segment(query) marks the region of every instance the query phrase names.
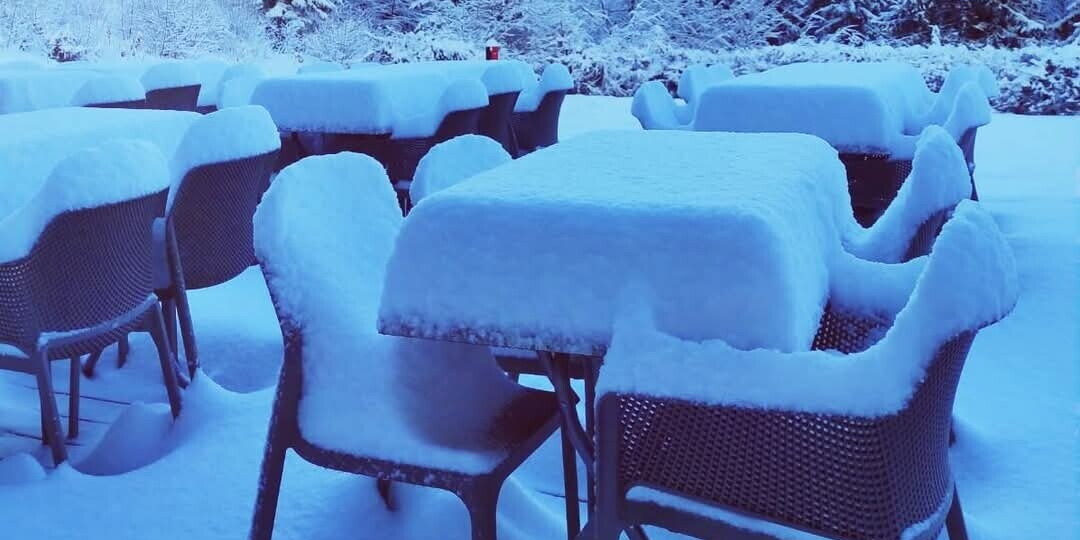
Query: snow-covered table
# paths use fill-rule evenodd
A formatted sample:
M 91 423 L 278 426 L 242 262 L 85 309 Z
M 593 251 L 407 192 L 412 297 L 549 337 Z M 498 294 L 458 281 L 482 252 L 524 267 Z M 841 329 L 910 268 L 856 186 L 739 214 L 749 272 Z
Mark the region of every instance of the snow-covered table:
M 836 216 L 847 204 L 844 170 L 833 148 L 819 138 L 798 134 L 749 134 L 627 131 L 589 133 L 495 168 L 422 200 L 405 220 L 388 266 L 379 315 L 380 333 L 540 351 L 563 401 L 563 411 L 580 454 L 589 462 L 590 405 L 584 430 L 577 422 L 565 375 L 572 354 L 585 361 L 586 403 L 592 399 L 598 358 L 605 353 L 621 304 L 643 300 L 650 303 L 660 329 L 685 339 L 721 338 L 739 348 L 761 347 L 785 351 L 808 350 L 829 293 L 829 269 L 835 256 L 842 252 Z
M 0 218 L 25 204 L 37 191 L 58 162 L 78 149 L 94 145 L 111 138 L 140 139 L 149 141 L 159 148 L 167 158 L 171 158 L 188 128 L 200 115 L 194 113 L 148 110 L 78 108 L 59 108 L 0 116 L 0 133 L 6 134 L 0 141 L 0 185 L 4 186 L 0 194 Z
M 478 97 L 473 95 L 447 96 L 447 91 L 456 82 L 461 81 L 460 71 L 469 71 L 465 66 L 452 69 L 439 69 L 425 64 L 360 67 L 341 71 L 308 73 L 264 79 L 257 85 L 251 98 L 251 103 L 264 106 L 270 113 L 280 131 L 375 135 L 398 134 L 409 131 L 433 131 L 449 109 L 453 111 L 460 100 L 470 101 L 465 108 L 486 105 L 486 98 L 484 103 L 470 103 Z

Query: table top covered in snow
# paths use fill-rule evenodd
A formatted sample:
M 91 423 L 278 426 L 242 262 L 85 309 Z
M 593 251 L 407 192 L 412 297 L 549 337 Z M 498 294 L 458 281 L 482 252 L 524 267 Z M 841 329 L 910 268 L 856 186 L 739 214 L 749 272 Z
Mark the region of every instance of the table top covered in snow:
M 936 94 L 930 91 L 918 70 L 907 64 L 895 62 L 877 63 L 796 63 L 738 77 L 713 85 L 702 93 L 693 124 L 694 130 L 748 132 L 793 132 L 817 135 L 841 151 L 857 153 L 883 153 L 910 159 L 915 139 L 928 124 L 945 124 L 956 114 L 957 96 L 955 91 Z M 961 130 L 987 122 L 990 118 L 974 105 L 965 103 L 952 121 Z M 986 101 L 979 91 L 963 98 Z
M 486 60 L 466 60 L 462 61 L 427 61 L 392 64 L 364 63 L 351 64 L 350 70 L 374 70 L 385 73 L 436 73 L 457 80 L 472 79 L 484 82 L 490 95 L 512 92 L 520 92 L 528 86 L 537 84 L 536 75 L 528 65 L 521 61 L 509 60 L 490 61 Z
M 371 65 L 359 64 L 348 70 L 305 73 L 266 79 L 257 85 L 250 103 L 264 106 L 269 111 L 279 129 L 294 131 L 363 134 L 393 134 L 397 136 L 427 136 L 434 132 L 442 118 L 450 111 L 487 106 L 486 96 L 509 91 L 520 91 L 523 83 L 518 71 L 508 64 L 487 65 L 481 62 L 424 62 L 415 64 Z M 461 87 L 463 82 L 471 82 L 475 87 Z
M 0 199 L 0 218 L 19 208 L 35 194 L 57 163 L 78 149 L 99 144 L 108 139 L 117 138 L 146 140 L 158 147 L 167 158 L 171 158 L 188 128 L 200 115 L 188 112 L 148 110 L 80 108 L 68 107 L 14 114 L 0 115 L 0 132 L 5 134 L 0 141 L 0 185 L 4 186 Z
M 818 138 L 799 134 L 750 134 L 630 131 L 589 133 L 488 171 L 420 201 L 405 221 L 388 267 L 378 324 L 382 333 L 492 345 L 583 354 L 602 354 L 609 343 L 614 314 L 625 299 L 646 297 L 653 306 L 661 329 L 687 339 L 723 338 L 739 348 L 766 347 L 789 351 L 809 348 L 828 294 L 830 259 L 841 250 L 836 215 L 847 206 L 845 173 L 834 149 Z

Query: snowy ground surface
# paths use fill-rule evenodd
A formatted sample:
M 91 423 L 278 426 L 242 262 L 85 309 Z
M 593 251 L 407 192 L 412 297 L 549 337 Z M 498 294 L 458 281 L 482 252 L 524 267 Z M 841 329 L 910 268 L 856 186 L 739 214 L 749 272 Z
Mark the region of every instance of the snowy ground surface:
M 276 321 L 260 274 L 253 268 L 226 285 L 192 293 L 192 305 L 205 373 L 185 393 L 181 418 L 172 425 L 151 343 L 145 334 L 134 337 L 130 365 L 118 371 L 108 351 L 95 380 L 83 382 L 83 409 L 82 433 L 71 464 L 55 470 L 39 466 L 48 454 L 32 436 L 38 428 L 36 395 L 31 377 L 0 371 L 0 539 L 56 538 L 152 540 L 162 538 L 237 539 L 247 534 L 281 350 Z M 978 540 L 1034 538 L 1068 540 L 1077 536 L 1077 434 L 1080 404 L 1077 398 L 1080 241 L 1080 118 L 999 116 L 979 133 L 977 175 L 980 194 L 1015 250 L 1022 287 L 1020 302 L 1007 320 L 978 334 L 960 385 L 956 408 L 958 440 L 951 454 L 972 537 Z M 468 538 L 468 517 L 453 495 L 399 485 L 397 511 L 385 509 L 370 479 L 319 469 L 291 455 L 287 462 L 275 539 L 397 539 Z M 506 484 L 500 500 L 499 533 L 504 540 L 562 537 L 559 448 L 551 441 Z M 562 138 L 599 128 L 637 128 L 628 98 L 570 97 L 563 108 Z M 67 362 L 55 362 L 55 379 L 61 390 L 65 387 Z

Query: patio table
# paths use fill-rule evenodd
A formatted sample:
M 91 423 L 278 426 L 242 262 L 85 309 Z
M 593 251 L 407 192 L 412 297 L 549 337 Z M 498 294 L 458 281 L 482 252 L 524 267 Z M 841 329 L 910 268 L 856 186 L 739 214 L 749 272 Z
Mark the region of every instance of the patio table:
M 280 130 L 307 133 L 332 133 L 366 135 L 389 135 L 403 124 L 415 121 L 416 117 L 436 114 L 446 88 L 454 81 L 449 77 L 433 70 L 353 69 L 341 71 L 309 73 L 267 78 L 257 85 L 250 103 L 266 107 Z
M 159 147 L 167 158 L 171 158 L 190 124 L 201 115 L 193 113 L 169 111 L 120 109 L 75 108 L 68 107 L 5 115 L 0 115 L 0 132 L 5 134 L 0 143 L 0 218 L 25 204 L 37 191 L 48 176 L 55 164 L 79 148 L 96 145 L 109 138 L 131 138 L 147 140 Z
M 990 121 L 990 108 L 983 88 L 973 79 L 970 86 L 950 85 L 938 94 L 930 91 L 918 70 L 905 63 L 885 62 L 881 63 L 798 63 L 733 78 L 709 87 L 700 97 L 691 128 L 700 131 L 761 132 L 791 132 L 812 134 L 823 138 L 837 149 L 848 169 L 852 198 L 861 222 L 865 225 L 872 223 L 896 193 L 910 169 L 917 139 L 924 128 L 931 125 L 942 125 L 963 149 L 970 171 L 974 169 L 974 141 L 976 129 Z
M 829 292 L 829 267 L 842 250 L 837 215 L 847 210 L 845 172 L 833 149 L 819 138 L 798 134 L 744 134 L 655 131 L 590 133 L 510 162 L 421 200 L 404 224 L 388 267 L 378 325 L 383 334 L 538 350 L 561 397 L 565 425 L 587 465 L 591 463 L 592 401 L 597 369 L 621 310 L 643 299 L 650 304 L 659 329 L 685 339 L 721 338 L 739 348 L 767 348 L 789 351 L 809 349 Z M 576 358 L 585 362 L 586 426 L 579 425 L 567 379 L 568 362 Z

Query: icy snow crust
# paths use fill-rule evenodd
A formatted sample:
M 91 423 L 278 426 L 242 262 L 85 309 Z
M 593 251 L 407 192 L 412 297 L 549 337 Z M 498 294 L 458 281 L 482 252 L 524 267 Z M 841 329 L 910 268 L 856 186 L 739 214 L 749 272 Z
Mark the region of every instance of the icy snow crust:
M 261 106 L 244 106 L 225 109 L 197 118 L 189 127 L 172 160 L 172 187 L 169 194 L 169 207 L 185 175 L 195 167 L 261 155 L 281 148 L 277 129 L 269 115 Z
M 379 327 L 388 332 L 489 343 L 502 346 L 596 353 L 608 344 L 616 300 L 631 282 L 656 301 L 662 328 L 685 338 L 725 337 L 744 347 L 769 345 L 784 350 L 804 349 L 811 341 L 827 294 L 829 257 L 840 248 L 837 226 L 840 205 L 850 214 L 844 170 L 832 148 L 818 138 L 797 134 L 738 134 L 671 132 L 601 132 L 581 136 L 488 171 L 422 200 L 406 222 L 390 262 Z
M 550 64 L 544 68 L 538 83 L 534 86 L 528 84 L 520 94 L 515 106 L 514 112 L 533 112 L 538 108 L 543 98 L 549 93 L 557 91 L 568 91 L 574 89 L 574 82 L 567 68 L 561 64 Z
M 81 86 L 72 99 L 70 105 L 81 106 L 145 100 L 145 89 L 137 79 L 118 75 L 114 76 L 106 75 L 88 80 Z
M 22 208 L 0 220 L 0 261 L 13 261 L 29 254 L 38 237 L 52 219 L 67 211 L 96 207 L 137 198 L 164 190 L 168 187 L 168 172 L 164 157 L 156 147 L 145 141 L 116 139 L 80 150 L 59 162 L 37 194 Z
M 56 164 L 77 149 L 93 146 L 111 138 L 128 138 L 149 141 L 170 159 L 188 128 L 200 115 L 189 112 L 117 109 L 75 108 L 68 107 L 15 114 L 0 115 L 0 132 L 14 134 L 18 136 L 0 141 L 0 177 L 5 185 L 0 195 L 0 219 L 29 201 L 40 188 Z
M 410 187 L 410 198 L 414 205 L 429 195 L 461 182 L 479 173 L 511 161 L 511 157 L 499 143 L 485 136 L 473 135 L 463 135 L 437 145 L 430 150 L 419 162 Z
M 280 129 L 296 131 L 339 133 L 393 134 L 397 137 L 424 137 L 434 134 L 443 117 L 451 111 L 487 106 L 487 91 L 479 81 L 454 80 L 442 74 L 423 70 L 413 71 L 373 69 L 351 69 L 346 71 L 267 78 L 258 84 L 251 98 L 251 103 L 265 106 Z
M 910 298 L 898 313 L 888 305 L 839 305 L 858 312 L 896 314 L 893 325 L 879 342 L 863 352 L 845 355 L 827 351 L 780 352 L 766 349 L 740 350 L 721 339 L 686 341 L 657 330 L 650 320 L 649 306 L 642 303 L 625 308 L 617 324 L 613 344 L 607 355 L 598 386 L 598 393 L 633 393 L 676 398 L 710 404 L 869 417 L 889 415 L 903 408 L 921 381 L 937 347 L 959 333 L 993 323 L 1008 314 L 1017 300 L 1018 286 L 1013 255 L 992 218 L 973 201 L 963 201 L 943 229 L 928 260 L 901 265 L 925 265 L 913 285 L 894 284 L 902 289 L 911 288 Z M 874 277 L 872 273 L 860 276 L 842 270 L 833 274 L 829 287 L 835 291 Z M 777 384 L 777 381 L 798 381 L 798 384 Z M 877 286 L 890 286 L 887 281 L 879 281 Z
M 959 81 L 967 79 L 958 90 L 935 95 L 928 89 L 918 71 L 908 64 L 887 62 L 883 63 L 797 63 L 735 78 L 710 88 L 702 94 L 692 128 L 699 131 L 794 132 L 818 135 L 843 152 L 890 154 L 895 159 L 909 159 L 913 153 L 917 134 L 929 124 L 941 124 L 957 139 L 969 128 L 988 124 L 991 112 L 981 78 L 961 74 L 953 77 Z
M 282 171 L 264 197 L 255 215 L 256 252 L 269 273 L 269 284 L 280 310 L 302 329 L 304 338 L 303 387 L 299 413 L 301 432 L 306 439 L 325 448 L 407 464 L 431 466 L 469 473 L 489 472 L 504 454 L 490 447 L 488 431 L 495 414 L 521 391 L 496 366 L 487 348 L 381 336 L 375 332 L 376 313 L 388 259 L 403 219 L 382 165 L 365 155 L 345 153 L 304 159 Z

